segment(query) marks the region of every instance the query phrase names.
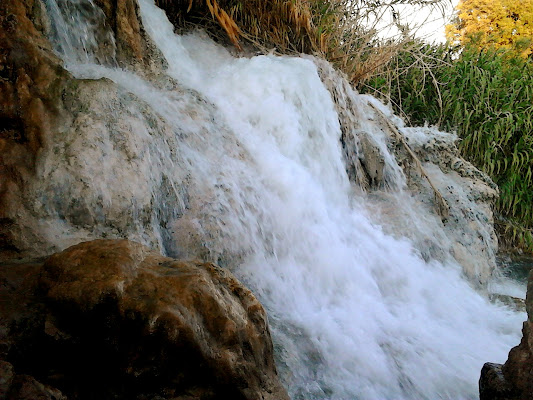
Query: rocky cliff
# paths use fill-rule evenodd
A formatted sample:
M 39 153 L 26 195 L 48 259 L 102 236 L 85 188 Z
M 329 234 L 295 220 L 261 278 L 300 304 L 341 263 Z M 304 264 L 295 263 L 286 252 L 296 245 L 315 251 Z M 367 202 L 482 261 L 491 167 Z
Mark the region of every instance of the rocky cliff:
M 158 248 L 158 240 L 130 225 L 149 225 L 153 213 L 148 196 L 146 206 L 131 207 L 131 200 L 142 203 L 139 188 L 131 184 L 135 176 L 121 177 L 124 186 L 115 191 L 120 197 L 112 199 L 113 207 L 105 207 L 99 192 L 88 187 L 84 177 L 91 177 L 101 159 L 92 159 L 90 138 L 107 134 L 100 120 L 108 103 L 140 102 L 108 80 L 92 81 L 74 78 L 64 67 L 47 38 L 53 29 L 43 1 L 1 1 L 0 8 L 0 319 L 0 399 L 87 399 L 91 398 L 186 399 L 286 399 L 287 395 L 277 376 L 266 315 L 256 298 L 228 272 L 212 264 L 181 262 L 163 257 L 140 244 L 124 241 L 98 241 L 81 244 L 43 261 L 19 261 L 42 257 L 86 239 L 107 236 L 138 236 Z M 141 74 L 156 75 L 164 62 L 146 37 L 141 25 L 136 1 L 102 1 L 95 2 L 104 11 L 102 17 L 113 34 L 114 45 L 105 44 L 97 51 L 100 58 Z M 127 155 L 127 162 L 120 157 L 114 163 L 133 162 L 135 143 L 117 143 Z M 50 161 L 56 154 L 69 166 L 58 173 Z M 132 124 L 125 109 L 109 135 L 115 134 L 117 125 Z M 168 183 L 161 188 L 164 196 L 172 192 Z M 103 105 L 96 99 L 103 95 L 109 101 Z
M 128 235 L 126 225 L 135 225 L 133 214 L 142 219 L 144 204 L 135 209 L 123 194 L 120 199 L 113 199 L 115 212 L 103 205 L 104 200 L 96 188 L 88 186 L 84 176 L 92 176 L 99 160 L 91 158 L 89 141 L 95 139 L 93 135 L 105 136 L 105 127 L 98 123 L 99 115 L 107 112 L 104 105 L 93 95 L 98 91 L 111 102 L 120 102 L 127 94 L 118 90 L 115 84 L 107 80 L 89 81 L 75 78 L 67 71 L 47 38 L 53 34 L 49 13 L 44 1 L 2 1 L 0 12 L 2 27 L 0 34 L 1 61 L 0 68 L 2 89 L 0 152 L 0 259 L 29 258 L 47 255 L 83 240 L 110 235 L 117 237 Z M 143 73 L 150 73 L 163 63 L 140 25 L 137 1 L 114 2 L 110 1 L 99 1 L 107 39 L 95 52 L 98 59 Z M 123 133 L 126 115 L 113 125 L 121 124 Z M 66 168 L 57 170 L 57 157 Z M 157 240 L 144 237 L 142 241 L 154 244 Z M 125 209 L 131 209 L 129 220 L 123 214 Z M 93 137 L 86 137 L 86 130 L 91 130 Z M 73 3 L 82 9 L 87 4 Z
M 0 251 L 2 259 L 18 256 L 22 240 L 31 241 L 36 237 L 21 238 L 24 229 L 20 222 L 20 205 L 28 203 L 26 192 L 32 181 L 37 180 L 38 159 L 43 149 L 53 141 L 54 132 L 62 112 L 61 95 L 70 75 L 63 69 L 60 59 L 52 52 L 50 44 L 43 34 L 46 27 L 46 11 L 43 3 L 39 1 L 4 1 L 0 6 L 0 88 L 1 92 L 0 117 Z
M 43 257 L 82 241 L 105 237 L 132 239 L 174 256 L 209 254 L 210 260 L 218 262 L 228 257 L 228 249 L 204 248 L 216 226 L 209 215 L 199 217 L 199 209 L 215 201 L 213 190 L 192 175 L 189 149 L 198 147 L 211 131 L 228 139 L 232 134 L 216 107 L 197 93 L 166 75 L 168 65 L 142 26 L 137 1 L 115 2 L 108 0 L 75 4 L 73 12 L 90 15 L 91 25 L 102 24 L 95 43 L 83 44 L 91 49 L 92 59 L 103 66 L 84 71 L 76 78 L 64 68 L 46 37 L 55 37 L 49 13 L 43 0 L 2 3 L 6 29 L 2 30 L 4 103 L 1 164 L 0 231 L 0 259 Z M 323 82 L 330 91 L 338 111 L 347 170 L 356 188 L 371 192 L 384 201 L 391 200 L 385 189 L 397 186 L 402 167 L 416 201 L 437 217 L 428 229 L 416 231 L 404 228 L 401 215 L 388 215 L 383 223 L 391 226 L 391 233 L 410 236 L 427 259 L 445 260 L 451 253 L 472 281 L 481 286 L 487 282 L 495 266 L 494 255 L 497 245 L 492 224 L 491 205 L 497 195 L 497 189 L 487 177 L 460 158 L 452 136 L 444 136 L 429 128 L 423 139 L 411 140 L 409 147 L 419 160 L 413 159 L 402 146 L 394 130 L 409 140 L 410 131 L 384 107 L 379 112 L 370 104 L 381 107 L 378 102 L 355 94 L 341 75 L 323 61 L 312 59 L 318 66 Z M 446 199 L 448 216 L 439 220 L 438 198 Z M 178 116 L 183 120 L 177 131 L 169 120 Z M 241 146 L 233 156 L 244 160 L 248 158 Z M 54 50 L 68 52 L 65 43 Z M 120 78 L 111 67 L 125 71 Z M 123 81 L 120 85 L 105 77 L 113 77 Z M 383 131 L 381 138 L 369 132 Z M 442 237 L 435 237 L 435 230 L 442 231 Z M 168 100 L 179 100 L 169 107 Z M 419 159 L 425 164 L 421 173 Z M 201 230 L 194 226 L 200 219 Z M 374 113 L 373 122 L 366 117 Z M 394 120 L 392 131 L 388 119 Z M 390 151 L 397 159 L 390 159 Z

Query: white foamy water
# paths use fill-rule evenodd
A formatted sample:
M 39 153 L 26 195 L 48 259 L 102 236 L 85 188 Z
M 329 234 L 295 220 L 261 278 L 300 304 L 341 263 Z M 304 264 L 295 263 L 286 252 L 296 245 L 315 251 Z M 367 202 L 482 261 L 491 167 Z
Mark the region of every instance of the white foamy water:
M 149 162 L 139 174 L 149 181 L 163 172 L 176 188 L 186 179 L 191 182 L 187 200 L 160 206 L 180 210 L 171 228 L 174 240 L 164 246 L 169 253 L 189 257 L 197 256 L 195 249 L 206 249 L 209 256 L 227 266 L 251 288 L 268 310 L 279 371 L 292 399 L 477 399 L 477 381 L 484 361 L 503 362 L 510 348 L 519 342 L 519 330 L 525 315 L 492 305 L 467 282 L 453 256 L 425 261 L 409 238 L 386 233 L 383 207 L 373 205 L 369 195 L 353 190 L 347 177 L 341 149 L 339 118 L 330 94 L 321 81 L 316 66 L 310 59 L 268 56 L 238 59 L 200 34 L 177 36 L 165 16 L 150 0 L 139 0 L 145 28 L 168 62 L 168 73 L 186 92 L 160 89 L 127 71 L 72 61 L 67 65 L 77 77 L 96 79 L 106 77 L 150 107 L 169 128 L 163 132 L 144 126 L 132 126 L 128 135 L 146 145 Z M 408 202 L 403 182 L 396 182 L 397 194 Z M 399 168 L 391 168 L 391 176 L 404 180 Z M 141 185 L 155 199 L 149 182 Z M 394 158 L 387 152 L 387 163 Z

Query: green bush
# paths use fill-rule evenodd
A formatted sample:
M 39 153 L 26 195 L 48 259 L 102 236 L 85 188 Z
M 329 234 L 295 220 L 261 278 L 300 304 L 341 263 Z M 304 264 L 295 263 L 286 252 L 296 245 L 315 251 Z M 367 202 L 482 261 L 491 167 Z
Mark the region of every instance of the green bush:
M 513 57 L 511 53 L 500 50 L 466 48 L 458 55 L 454 55 L 453 50 L 444 46 L 421 45 L 418 54 L 414 52 L 400 53 L 394 62 L 396 67 L 369 80 L 361 90 L 384 96 L 413 124 L 429 123 L 448 131 L 455 130 L 461 139 L 460 148 L 465 158 L 490 175 L 500 188 L 500 198 L 496 207 L 497 227 L 504 245 L 523 248 L 533 252 L 533 182 L 533 60 Z

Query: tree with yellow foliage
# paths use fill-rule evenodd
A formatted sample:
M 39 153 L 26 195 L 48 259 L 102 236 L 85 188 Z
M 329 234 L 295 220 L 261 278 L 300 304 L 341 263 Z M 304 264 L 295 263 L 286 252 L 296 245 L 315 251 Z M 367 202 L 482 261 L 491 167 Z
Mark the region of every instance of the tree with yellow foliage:
M 462 45 L 472 44 L 480 48 L 493 47 L 498 48 L 515 49 L 523 58 L 533 55 L 533 0 L 460 0 L 456 7 L 457 16 L 454 22 L 446 27 L 446 35 L 449 42 Z

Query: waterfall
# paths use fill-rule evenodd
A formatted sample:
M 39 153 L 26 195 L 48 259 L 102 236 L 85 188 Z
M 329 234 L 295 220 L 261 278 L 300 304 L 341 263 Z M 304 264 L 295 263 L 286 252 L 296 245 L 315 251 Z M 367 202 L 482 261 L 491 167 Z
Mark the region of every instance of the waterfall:
M 116 51 L 115 41 L 110 28 L 105 26 L 105 16 L 102 10 L 96 6 L 92 0 L 53 0 L 47 2 L 47 8 L 51 18 L 54 22 L 52 26 L 51 38 L 56 49 L 62 55 L 67 67 L 71 64 L 97 63 L 101 64 L 108 63 L 116 64 L 114 59 Z
M 106 212 L 124 201 L 134 218 L 129 223 L 129 237 L 161 248 L 165 253 L 184 258 L 201 257 L 228 267 L 253 290 L 268 311 L 279 371 L 292 399 L 476 399 L 478 374 L 485 361 L 504 361 L 510 348 L 519 342 L 519 331 L 524 315 L 489 303 L 475 283 L 469 281 L 452 250 L 452 239 L 430 206 L 421 204 L 409 193 L 407 179 L 393 153 L 387 148 L 385 135 L 368 103 L 372 104 L 402 128 L 402 122 L 375 99 L 343 89 L 360 111 L 358 127 L 383 156 L 384 186 L 373 192 L 362 190 L 350 181 L 341 143 L 340 104 L 333 101 L 332 88 L 323 84 L 330 67 L 308 57 L 283 57 L 271 55 L 237 58 L 199 32 L 182 36 L 174 34 L 172 25 L 151 0 L 139 0 L 144 28 L 167 62 L 163 75 L 149 79 L 115 67 L 112 56 L 98 56 L 100 47 L 114 47 L 109 32 L 93 28 L 102 12 L 89 0 L 77 1 L 91 18 L 78 12 L 73 16 L 53 0 L 46 1 L 55 29 L 52 38 L 69 71 L 77 78 L 93 80 L 91 119 L 74 121 L 79 130 L 68 146 L 58 145 L 43 164 L 51 186 L 64 188 L 68 196 L 80 198 L 88 209 L 98 209 L 103 223 L 119 227 L 126 214 Z M 412 141 L 436 140 L 453 141 L 453 136 L 427 128 L 405 129 Z M 47 227 L 57 234 L 65 227 L 53 209 Z M 46 210 L 54 208 L 45 197 L 36 201 Z M 77 193 L 70 186 L 78 178 L 85 183 Z M 427 169 L 437 179 L 448 179 L 439 171 Z M 69 33 L 73 23 L 80 28 L 77 33 Z M 331 86 L 346 84 L 332 78 Z M 459 193 L 460 201 L 471 201 Z M 488 232 L 481 240 L 490 241 Z

